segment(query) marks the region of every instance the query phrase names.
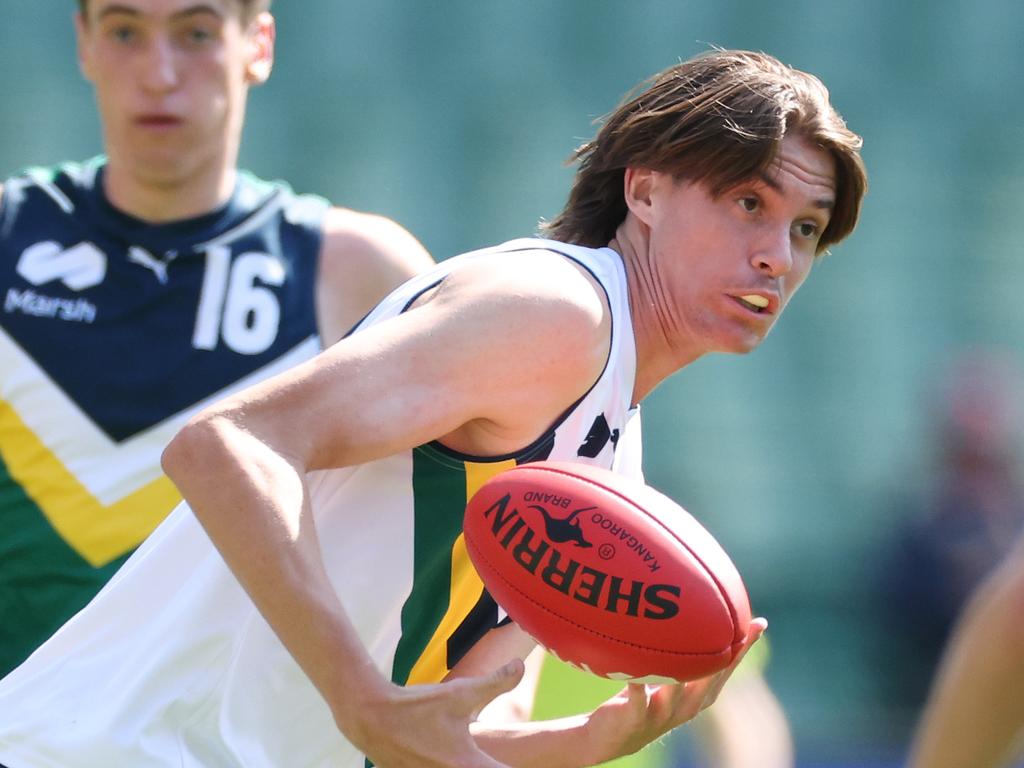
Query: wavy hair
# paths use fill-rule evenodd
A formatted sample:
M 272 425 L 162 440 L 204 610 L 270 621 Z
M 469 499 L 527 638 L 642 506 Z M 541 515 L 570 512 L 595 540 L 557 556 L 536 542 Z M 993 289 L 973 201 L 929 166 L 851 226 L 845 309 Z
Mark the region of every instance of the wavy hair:
M 662 71 L 639 85 L 604 121 L 595 138 L 579 147 L 568 161 L 580 163 L 566 205 L 557 217 L 540 225 L 544 236 L 598 248 L 609 243 L 627 213 L 623 190 L 626 167 L 643 167 L 672 174 L 676 179 L 706 183 L 716 196 L 744 181 L 764 173 L 776 161 L 782 140 L 788 134 L 797 134 L 832 154 L 836 163 L 836 206 L 818 245 L 819 253 L 846 237 L 854 229 L 867 188 L 866 170 L 860 155 L 862 139 L 847 128 L 846 123 L 830 103 L 828 91 L 818 78 L 789 66 L 764 53 L 716 49 Z

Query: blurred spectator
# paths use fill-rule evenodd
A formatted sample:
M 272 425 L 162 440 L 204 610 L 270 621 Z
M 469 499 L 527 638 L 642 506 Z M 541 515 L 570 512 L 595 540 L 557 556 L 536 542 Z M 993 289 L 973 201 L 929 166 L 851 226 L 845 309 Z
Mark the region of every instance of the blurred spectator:
M 1024 529 L 1024 493 L 1019 476 L 1020 388 L 1018 373 L 1004 356 L 971 350 L 956 359 L 943 383 L 934 416 L 934 460 L 924 484 L 901 503 L 909 507 L 898 510 L 905 523 L 897 534 L 894 549 L 882 568 L 882 599 L 889 631 L 886 635 L 891 703 L 914 713 L 921 707 L 933 672 L 959 611 L 974 589 L 1011 548 L 1018 532 Z

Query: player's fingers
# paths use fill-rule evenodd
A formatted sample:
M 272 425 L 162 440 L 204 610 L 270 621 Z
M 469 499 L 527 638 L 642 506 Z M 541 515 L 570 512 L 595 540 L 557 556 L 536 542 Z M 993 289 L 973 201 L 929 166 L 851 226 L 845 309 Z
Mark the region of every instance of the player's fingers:
M 629 696 L 639 696 L 641 689 L 646 696 L 646 706 L 654 721 L 666 723 L 668 728 L 675 727 L 692 719 L 716 700 L 722 688 L 747 651 L 761 637 L 768 623 L 762 618 L 755 618 L 751 622 L 746 641 L 728 667 L 719 672 L 700 679 L 680 684 L 671 684 L 656 686 L 639 686 L 633 683 L 629 687 Z
M 714 703 L 729 678 L 751 647 L 760 639 L 767 627 L 766 619 L 759 617 L 752 620 L 745 643 L 728 667 L 711 678 L 704 694 L 704 701 L 702 709 L 707 707 Z
M 751 620 L 748 633 L 748 640 L 743 651 L 744 654 L 748 648 L 761 637 L 768 627 L 768 621 L 763 617 L 757 617 Z
M 703 689 L 706 684 L 706 680 L 660 685 L 650 692 L 647 708 L 651 720 L 660 724 L 659 730 L 666 731 L 690 720 L 700 712 L 703 698 Z
M 452 685 L 459 685 L 463 690 L 463 700 L 468 706 L 471 719 L 475 719 L 478 715 L 480 710 L 498 696 L 515 688 L 522 679 L 525 669 L 523 661 L 517 658 L 512 660 L 496 670 L 487 675 L 473 678 L 467 678 L 457 681 L 453 681 Z
M 750 649 L 762 636 L 766 630 L 768 625 L 766 619 L 760 617 L 752 619 L 747 636 L 746 641 L 729 666 L 724 672 L 726 679 L 739 664 Z
M 647 709 L 655 721 L 663 724 L 662 729 L 667 730 L 690 720 L 700 712 L 708 678 L 682 683 L 663 684 L 649 687 Z
M 630 682 L 624 691 L 628 699 L 639 701 L 646 701 L 651 690 L 649 686 L 643 683 Z

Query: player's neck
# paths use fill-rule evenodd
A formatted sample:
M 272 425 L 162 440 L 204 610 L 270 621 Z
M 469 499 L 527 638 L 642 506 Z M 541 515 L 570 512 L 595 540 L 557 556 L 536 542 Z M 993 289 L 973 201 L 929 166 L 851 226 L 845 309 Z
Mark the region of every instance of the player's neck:
M 666 318 L 666 313 L 651 261 L 650 243 L 643 230 L 631 216 L 626 219 L 608 245 L 622 257 L 626 274 L 632 325 L 635 341 L 637 361 L 632 403 L 638 403 L 658 386 L 661 382 L 680 369 L 702 356 L 707 351 L 688 344 L 683 334 L 672 332 L 672 325 Z
M 148 179 L 138 174 L 127 172 L 112 161 L 106 168 L 103 178 L 103 192 L 110 204 L 119 210 L 144 221 L 155 224 L 192 218 L 214 211 L 228 201 L 234 189 L 237 173 L 234 167 L 212 169 L 188 178 L 165 180 Z

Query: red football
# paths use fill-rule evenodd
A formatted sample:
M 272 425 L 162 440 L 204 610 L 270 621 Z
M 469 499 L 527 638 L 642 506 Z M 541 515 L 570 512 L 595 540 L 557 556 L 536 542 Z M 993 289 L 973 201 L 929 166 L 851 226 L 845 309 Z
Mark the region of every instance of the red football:
M 693 680 L 726 668 L 744 643 L 751 619 L 749 600 L 740 575 L 723 548 L 694 518 L 669 498 L 637 480 L 587 465 L 545 461 L 518 466 L 494 476 L 469 500 L 463 529 L 469 555 L 488 591 L 522 629 L 559 658 L 589 672 L 614 679 L 647 681 Z

